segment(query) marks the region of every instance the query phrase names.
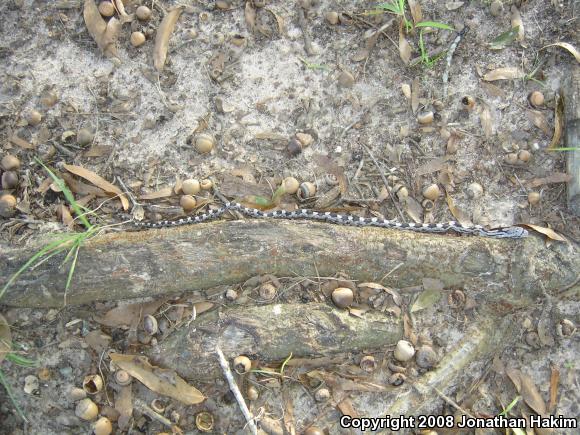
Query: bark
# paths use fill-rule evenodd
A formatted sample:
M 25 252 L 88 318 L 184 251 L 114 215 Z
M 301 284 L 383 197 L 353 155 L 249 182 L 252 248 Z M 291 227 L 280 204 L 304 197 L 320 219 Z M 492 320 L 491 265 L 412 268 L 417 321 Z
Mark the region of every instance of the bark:
M 312 358 L 323 357 L 328 364 L 327 358 L 365 349 L 384 349 L 401 339 L 403 330 L 401 320 L 387 316 L 381 312 L 367 312 L 363 318 L 351 316 L 348 312 L 326 304 L 276 304 L 250 307 L 242 306 L 222 311 L 217 310 L 202 314 L 196 322 L 175 332 L 150 351 L 148 355 L 156 365 L 175 369 L 181 376 L 201 382 L 214 380 L 223 377 L 214 352 L 217 344 L 229 360 L 239 355 L 255 357 L 261 361 L 284 361 L 292 352 L 293 358 Z
M 463 288 L 483 292 L 490 303 L 526 305 L 541 293 L 540 283 L 548 291 L 568 286 L 576 280 L 580 266 L 580 258 L 576 246 L 564 243 L 546 244 L 541 238 L 533 236 L 519 240 L 497 240 L 489 238 L 418 234 L 402 231 L 377 228 L 361 228 L 303 221 L 248 220 L 244 221 L 222 221 L 158 230 L 107 234 L 89 241 L 81 248 L 72 283 L 66 298 L 68 305 L 133 298 L 152 297 L 243 282 L 253 276 L 269 273 L 279 276 L 333 276 L 341 270 L 354 280 L 375 281 L 398 288 L 420 285 L 425 277 L 441 279 L 447 288 Z M 60 267 L 63 258 L 55 256 L 34 269 L 26 272 L 6 293 L 1 303 L 9 306 L 32 307 L 58 307 L 63 305 L 67 269 Z M 0 287 L 43 245 L 38 245 L 25 250 L 3 250 L 0 254 Z

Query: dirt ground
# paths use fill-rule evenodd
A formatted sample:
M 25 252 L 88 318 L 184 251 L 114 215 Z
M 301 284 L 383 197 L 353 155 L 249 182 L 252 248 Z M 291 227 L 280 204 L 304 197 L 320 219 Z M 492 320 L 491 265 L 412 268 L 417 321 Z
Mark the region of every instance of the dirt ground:
M 576 62 L 569 50 L 547 45 L 567 41 L 578 48 L 578 4 L 573 1 L 416 1 L 423 18 L 404 10 L 412 30 L 405 32 L 400 15 L 374 12 L 377 2 L 363 1 L 204 1 L 124 0 L 126 13 L 132 16 L 139 5 L 150 7 L 151 17 L 123 22 L 118 33 L 116 58 L 105 56 L 89 33 L 83 17 L 83 0 L 11 0 L 1 2 L 0 131 L 1 157 L 15 156 L 20 163 L 10 172 L 3 159 L 2 194 L 15 199 L 0 206 L 0 246 L 23 247 L 48 234 L 83 230 L 61 192 L 35 158 L 64 178 L 78 201 L 96 213 L 90 218 L 93 224 L 110 225 L 134 218 L 150 220 L 177 219 L 184 215 L 179 191 L 185 179 L 211 180 L 224 197 L 259 204 L 258 196 L 270 198 L 285 177 L 296 177 L 306 198 L 286 194 L 277 206 L 321 209 L 421 223 L 454 221 L 494 228 L 524 223 L 548 227 L 577 244 L 580 234 L 580 220 L 566 207 L 566 151 L 547 151 L 557 125 L 558 93 Z M 1 312 L 11 327 L 13 350 L 39 363 L 31 369 L 4 360 L 0 367 L 28 421 L 24 423 L 4 389 L 0 387 L 0 433 L 61 434 L 91 433 L 91 423 L 76 417 L 73 387 L 81 387 L 85 375 L 100 373 L 110 385 L 111 365 L 105 350 L 134 353 L 155 345 L 164 336 L 131 338 L 132 328 L 105 325 L 94 320 L 119 305 L 110 302 L 57 310 L 4 307 Z M 435 415 L 456 413 L 451 404 L 471 396 L 470 412 L 483 416 L 495 416 L 521 395 L 510 415 L 519 417 L 537 412 L 529 399 L 544 401 L 549 413 L 577 419 L 579 414 L 578 339 L 575 328 L 580 320 L 579 300 L 546 295 L 536 305 L 510 313 L 515 321 L 512 337 L 496 358 L 474 364 L 453 383 L 446 396 L 429 396 L 428 412 Z M 338 419 L 346 411 L 331 400 L 320 399 L 302 378 L 257 380 L 259 398 L 251 403 L 252 412 L 301 434 L 313 425 L 328 433 L 355 433 L 339 427 Z M 199 431 L 198 413 L 209 412 L 215 418 L 214 433 L 245 433 L 244 420 L 224 381 L 214 382 L 187 380 L 208 398 L 200 404 L 186 405 L 166 398 L 165 423 L 154 419 L 135 404 L 132 422 L 124 427 L 130 433 L 171 433 L 167 420 L 188 433 Z M 417 327 L 435 344 L 439 358 L 456 346 L 477 314 L 478 306 L 458 312 L 447 297 L 427 309 Z M 359 416 L 384 416 L 397 394 L 370 388 L 354 388 L 348 397 Z M 156 36 L 164 15 L 181 4 L 182 9 L 172 33 L 164 67 L 154 67 Z M 171 325 L 184 325 L 183 301 L 198 302 L 200 293 L 160 304 L 154 314 Z M 128 210 L 102 184 L 68 170 L 64 165 L 81 166 L 128 193 Z M 91 397 L 114 422 L 118 390 L 107 388 Z M 519 369 L 533 380 L 537 392 L 517 392 L 505 373 L 506 368 Z M 296 277 L 280 278 L 276 290 L 291 288 L 280 301 L 300 301 Z M 148 404 L 160 395 L 134 382 L 133 399 Z M 221 202 L 208 189 L 195 193 L 198 208 Z M 226 287 L 212 292 L 212 304 L 227 306 Z M 106 334 L 105 349 L 85 338 L 92 330 Z M 374 355 L 385 372 L 392 346 Z M 140 31 L 146 39 L 140 47 L 131 46 L 131 33 Z M 214 146 L 205 154 L 197 146 L 201 134 Z M 373 385 L 389 382 L 389 373 L 372 376 Z M 456 41 L 461 37 L 448 67 L 446 51 Z M 342 369 L 360 361 L 360 353 L 354 353 Z M 519 28 L 498 42 L 497 38 L 518 24 Z

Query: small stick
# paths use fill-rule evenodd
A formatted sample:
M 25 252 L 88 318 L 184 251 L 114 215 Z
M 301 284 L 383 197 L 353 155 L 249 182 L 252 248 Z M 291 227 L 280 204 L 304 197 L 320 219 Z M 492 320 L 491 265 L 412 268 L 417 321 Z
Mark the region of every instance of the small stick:
M 307 26 L 305 12 L 302 7 L 298 4 L 298 15 L 300 28 L 301 28 L 304 40 L 304 47 L 306 52 L 310 57 L 316 54 L 312 46 L 312 42 L 307 30 Z
M 449 72 L 453 55 L 458 45 L 469 29 L 466 25 L 458 34 L 450 46 L 447 53 L 446 60 L 446 67 L 443 76 L 444 93 L 444 97 L 447 98 L 448 94 L 448 84 Z
M 242 395 L 234 379 L 228 363 L 224 355 L 218 345 L 215 350 L 218 357 L 219 363 L 221 367 L 225 377 L 227 379 L 230 389 L 236 399 L 241 410 L 246 420 L 248 426 L 252 434 L 257 435 L 258 431 L 256 426 L 254 422 L 254 419 L 248 408 Z
M 375 158 L 369 148 L 364 145 L 363 146 L 373 161 L 379 172 L 385 186 L 389 192 L 389 198 L 390 198 L 398 213 L 400 217 L 402 222 L 405 220 L 403 215 L 396 202 L 393 197 L 393 195 L 389 189 L 389 186 L 385 176 L 384 175 L 377 160 Z

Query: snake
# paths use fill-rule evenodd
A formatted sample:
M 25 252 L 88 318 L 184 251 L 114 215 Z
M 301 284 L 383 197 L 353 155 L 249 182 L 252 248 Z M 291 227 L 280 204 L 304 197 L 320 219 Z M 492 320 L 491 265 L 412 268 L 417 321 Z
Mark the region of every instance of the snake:
M 166 220 L 154 222 L 148 221 L 138 222 L 134 220 L 134 225 L 140 229 L 149 228 L 159 228 L 180 226 L 200 223 L 216 219 L 228 212 L 235 211 L 252 218 L 261 219 L 292 219 L 321 221 L 335 224 L 365 227 L 378 227 L 422 233 L 453 233 L 494 238 L 518 239 L 528 236 L 528 230 L 517 226 L 512 226 L 493 229 L 486 229 L 480 225 L 464 225 L 454 221 L 443 223 L 402 223 L 397 221 L 374 217 L 368 218 L 347 214 L 317 211 L 309 209 L 301 209 L 293 211 L 280 210 L 272 211 L 263 211 L 256 208 L 250 208 L 236 202 L 226 202 L 224 206 L 216 209 L 212 209 L 202 214 L 194 215 L 175 220 Z

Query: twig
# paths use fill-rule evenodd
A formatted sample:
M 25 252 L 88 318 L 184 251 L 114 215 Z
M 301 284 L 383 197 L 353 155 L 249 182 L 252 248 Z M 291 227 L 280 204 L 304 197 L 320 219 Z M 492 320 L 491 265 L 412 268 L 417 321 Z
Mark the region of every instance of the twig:
M 401 218 L 401 222 L 405 220 L 403 215 L 401 211 L 393 197 L 393 195 L 389 189 L 389 186 L 385 176 L 378 162 L 368 147 L 364 145 L 362 145 L 373 161 L 378 170 L 386 189 L 389 190 L 389 198 L 390 198 L 398 213 L 400 218 Z
M 165 417 L 155 411 L 140 399 L 136 399 L 134 403 L 135 408 L 152 419 L 168 427 L 172 427 L 173 425 L 171 421 Z
M 453 55 L 458 45 L 469 29 L 469 27 L 465 26 L 464 29 L 459 32 L 450 46 L 447 53 L 446 60 L 446 67 L 443 76 L 444 98 L 447 98 L 448 92 L 448 84 L 449 72 Z
M 433 389 L 437 394 L 437 395 L 455 408 L 463 413 L 473 419 L 475 419 L 475 417 L 470 413 L 464 409 L 449 397 L 442 392 L 437 389 L 437 388 L 433 387 Z
M 305 12 L 303 8 L 298 4 L 297 9 L 298 7 L 298 12 L 299 24 L 303 35 L 304 43 L 304 47 L 306 52 L 310 57 L 316 54 L 312 46 L 312 43 L 309 35 L 307 31 L 307 25 L 306 21 Z
M 245 418 L 248 426 L 252 434 L 257 435 L 258 431 L 256 426 L 254 422 L 254 419 L 248 408 L 242 395 L 234 379 L 228 363 L 221 349 L 217 345 L 215 351 L 218 357 L 219 363 L 221 367 L 225 377 L 227 379 L 230 389 L 237 401 L 241 411 Z

